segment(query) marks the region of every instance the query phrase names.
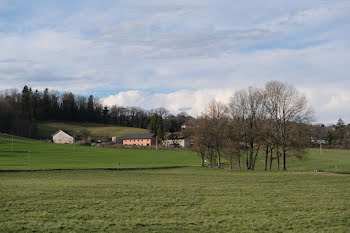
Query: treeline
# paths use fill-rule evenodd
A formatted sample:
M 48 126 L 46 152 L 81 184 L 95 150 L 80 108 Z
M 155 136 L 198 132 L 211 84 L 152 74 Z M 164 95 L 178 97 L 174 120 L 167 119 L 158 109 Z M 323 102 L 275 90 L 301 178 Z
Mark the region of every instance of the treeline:
M 349 149 L 350 147 L 350 124 L 346 125 L 344 121 L 340 118 L 335 125 L 326 126 L 323 124 L 317 125 L 313 125 L 312 130 L 312 141 L 314 146 L 318 146 L 321 144 L 326 147 L 331 148 L 340 148 Z
M 301 158 L 304 153 L 304 149 L 311 144 L 309 127 L 313 117 L 313 112 L 305 97 L 301 94 L 292 86 L 277 81 L 273 81 L 266 84 L 265 88 L 259 89 L 254 88 L 244 89 L 237 92 L 232 96 L 228 105 L 214 101 L 210 103 L 202 114 L 191 122 L 188 133 L 192 138 L 194 142 L 194 147 L 202 161 L 203 167 L 206 159 L 212 168 L 216 166 L 220 168 L 222 165 L 222 158 L 226 158 L 230 163 L 230 168 L 233 169 L 235 163 L 238 168 L 245 167 L 250 170 L 254 170 L 258 157 L 264 155 L 264 170 L 271 170 L 273 165 L 273 161 L 276 161 L 277 169 L 287 170 L 287 158 L 292 157 Z
M 156 115 L 162 118 L 162 129 L 161 136 L 166 132 L 172 132 L 180 130 L 182 124 L 191 119 L 185 112 L 181 113 L 176 116 L 170 115 L 168 111 L 164 108 L 158 108 L 150 110 L 145 110 L 138 107 L 125 107 L 115 105 L 111 107 L 103 106 L 99 99 L 92 96 L 87 97 L 79 95 L 76 95 L 71 92 L 59 93 L 61 92 L 46 89 L 43 91 L 34 90 L 26 85 L 20 93 L 17 89 L 7 90 L 0 93 L 0 131 L 26 137 L 30 137 L 35 138 L 37 134 L 37 122 L 42 121 L 65 121 L 102 123 L 121 126 L 144 128 L 150 127 L 151 117 Z

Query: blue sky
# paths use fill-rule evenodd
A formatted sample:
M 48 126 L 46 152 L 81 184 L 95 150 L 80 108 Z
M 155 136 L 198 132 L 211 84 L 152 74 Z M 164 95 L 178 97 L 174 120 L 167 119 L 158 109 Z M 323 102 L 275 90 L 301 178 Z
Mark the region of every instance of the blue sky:
M 291 83 L 307 96 L 315 110 L 318 122 L 335 122 L 340 116 L 350 123 L 350 1 L 302 0 L 286 1 L 278 0 L 212 1 L 208 0 L 176 1 L 91 1 L 87 0 L 53 1 L 0 0 L 0 89 L 20 88 L 26 84 L 39 89 L 48 88 L 63 91 L 72 91 L 85 95 L 90 93 L 99 97 L 104 104 L 116 104 L 149 108 L 164 106 L 174 113 L 185 110 L 194 115 L 198 114 L 212 98 L 226 102 L 236 90 L 250 86 L 261 87 L 268 81 L 275 80 Z

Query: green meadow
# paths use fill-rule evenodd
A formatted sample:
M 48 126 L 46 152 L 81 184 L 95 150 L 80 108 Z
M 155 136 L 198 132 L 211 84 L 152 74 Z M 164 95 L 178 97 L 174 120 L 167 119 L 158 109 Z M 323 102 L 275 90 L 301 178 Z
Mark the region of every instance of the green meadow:
M 32 169 L 55 168 L 111 168 L 122 167 L 156 167 L 190 165 L 196 165 L 200 164 L 199 158 L 192 152 L 188 150 L 162 150 L 140 149 L 107 148 L 84 146 L 57 144 L 41 141 L 15 137 L 12 144 L 12 136 L 11 135 L 0 135 L 0 169 Z
M 0 173 L 0 232 L 197 232 L 337 232 L 350 232 L 350 176 L 342 174 L 304 172 L 262 172 L 234 171 L 194 167 L 185 168 L 158 170 L 115 171 L 97 171 L 85 170 Z
M 149 131 L 145 129 L 130 127 L 125 127 L 108 125 L 104 124 L 94 123 L 84 123 L 78 122 L 80 123 L 70 122 L 38 122 L 38 138 L 42 139 L 46 139 L 50 138 L 51 140 L 51 135 L 61 129 L 64 130 L 70 130 L 78 133 L 82 130 L 89 130 L 90 134 L 93 139 L 99 139 L 105 136 L 110 137 L 114 136 L 121 137 L 126 134 L 148 133 Z
M 213 169 L 196 167 L 150 170 L 99 170 L 29 171 L 26 169 L 73 168 L 116 168 L 120 160 L 120 167 L 161 167 L 185 165 L 197 165 L 201 162 L 194 152 L 173 150 L 125 149 L 62 145 L 16 137 L 12 140 L 12 135 L 0 134 L 0 232 L 216 232 L 349 232 L 350 226 L 350 174 L 350 152 L 345 150 L 322 150 L 310 149 L 303 160 L 288 159 L 289 172 L 275 172 L 276 161 L 272 172 L 263 171 L 263 158 L 259 158 L 256 171 Z M 328 172 L 314 174 L 313 169 L 322 169 Z
M 30 168 L 34 169 L 55 168 L 112 168 L 119 167 L 146 167 L 183 166 L 200 165 L 200 158 L 192 151 L 188 150 L 162 150 L 140 149 L 107 148 L 71 145 L 62 145 L 41 141 L 15 137 L 12 144 L 12 136 L 4 134 L 0 134 L 0 169 L 25 169 Z M 293 171 L 312 171 L 316 169 L 320 169 L 333 172 L 350 172 L 350 150 L 327 150 L 309 149 L 303 160 L 289 158 L 287 162 L 287 169 Z M 256 170 L 263 170 L 264 164 L 264 158 L 260 156 L 256 166 Z M 276 160 L 273 163 L 273 169 L 276 170 Z M 224 166 L 228 168 L 227 161 Z

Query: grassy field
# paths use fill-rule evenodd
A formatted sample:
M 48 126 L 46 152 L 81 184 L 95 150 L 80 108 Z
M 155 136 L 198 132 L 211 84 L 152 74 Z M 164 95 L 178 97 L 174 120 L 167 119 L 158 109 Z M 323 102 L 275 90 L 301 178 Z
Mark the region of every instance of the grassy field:
M 308 149 L 303 159 L 287 158 L 287 169 L 294 171 L 313 171 L 317 169 L 321 169 L 326 171 L 339 172 L 346 172 L 350 173 L 350 150 L 323 149 L 320 153 L 320 149 Z M 260 157 L 256 165 L 256 170 L 264 170 L 264 157 Z M 274 159 L 273 163 L 273 167 L 276 168 L 277 163 Z
M 93 139 L 99 139 L 105 136 L 111 137 L 114 136 L 120 137 L 126 134 L 148 133 L 148 130 L 139 128 L 125 127 L 105 125 L 106 124 L 89 123 L 85 123 L 63 122 L 42 122 L 38 124 L 38 138 L 45 139 L 50 138 L 51 140 L 51 135 L 61 129 L 64 130 L 71 130 L 77 133 L 79 133 L 83 128 L 89 131 Z
M 233 171 L 204 168 L 182 168 L 180 169 L 125 171 L 64 171 L 0 173 L 0 232 L 160 232 L 350 232 L 350 175 L 304 172 L 259 172 Z
M 150 150 L 146 149 L 117 149 L 55 144 L 15 137 L 12 150 L 12 136 L 0 134 L 0 232 L 182 232 L 349 232 L 350 224 L 350 174 L 313 173 L 313 169 L 322 169 L 335 172 L 350 172 L 350 151 L 342 150 L 322 150 L 310 149 L 304 160 L 288 160 L 288 169 L 295 172 L 262 172 L 263 158 L 258 159 L 256 172 L 193 167 L 173 169 L 121 171 L 85 170 L 24 172 L 1 172 L 1 169 L 25 169 L 29 168 L 28 151 L 30 151 L 30 168 L 108 168 L 117 167 L 118 159 L 123 167 L 156 167 L 186 165 L 196 165 L 200 163 L 199 158 L 191 151 Z
M 187 150 L 183 151 L 167 150 L 133 149 L 125 149 L 107 148 L 67 145 L 57 144 L 40 141 L 14 137 L 13 152 L 12 151 L 12 137 L 8 135 L 0 135 L 0 169 L 7 169 L 48 168 L 113 168 L 117 167 L 119 161 L 121 167 L 157 167 L 168 166 L 191 165 L 196 165 L 200 164 L 199 158 L 192 152 Z
M 187 165 L 199 165 L 200 161 L 198 156 L 194 152 L 187 150 L 180 151 L 168 150 L 130 149 L 125 149 L 105 148 L 81 146 L 67 145 L 60 145 L 46 142 L 15 137 L 12 152 L 12 137 L 8 135 L 0 134 L 0 169 L 25 169 L 29 168 L 28 153 L 30 150 L 30 168 L 104 168 L 117 167 L 120 160 L 121 167 L 152 167 Z M 316 169 L 322 169 L 326 171 L 341 172 L 350 172 L 350 150 L 322 150 L 322 154 L 318 149 L 309 149 L 307 154 L 303 160 L 289 158 L 287 162 L 287 169 L 295 171 L 312 171 Z M 264 159 L 260 158 L 257 163 L 256 170 L 263 170 Z M 276 161 L 274 161 L 273 168 L 276 169 Z

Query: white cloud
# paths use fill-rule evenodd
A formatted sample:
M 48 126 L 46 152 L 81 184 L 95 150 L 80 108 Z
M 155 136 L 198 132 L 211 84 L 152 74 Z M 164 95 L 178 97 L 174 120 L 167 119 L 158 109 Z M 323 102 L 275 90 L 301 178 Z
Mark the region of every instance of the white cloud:
M 231 95 L 233 95 L 234 91 L 233 89 L 203 89 L 201 90 L 192 91 L 188 90 L 180 90 L 172 92 L 166 94 L 162 93 L 149 93 L 144 91 L 134 90 L 128 91 L 124 91 L 114 95 L 101 99 L 102 103 L 109 106 L 115 105 L 126 106 L 136 106 L 145 108 L 150 109 L 160 107 L 165 107 L 173 113 L 178 113 L 184 111 L 194 116 L 201 113 L 206 105 L 210 100 L 215 99 L 222 102 L 227 103 Z
M 227 104 L 236 90 L 232 89 L 223 88 L 221 89 L 201 89 L 192 91 L 190 90 L 180 90 L 168 93 L 150 93 L 145 91 L 135 90 L 119 92 L 118 94 L 109 96 L 100 100 L 105 105 L 110 106 L 114 105 L 125 106 L 136 106 L 148 109 L 160 107 L 166 107 L 171 113 L 178 113 L 184 111 L 193 116 L 196 116 L 202 112 L 207 104 L 213 99 Z M 346 122 L 350 123 L 350 88 L 334 88 L 315 87 L 311 88 L 298 88 L 301 92 L 306 95 L 310 105 L 316 110 L 316 122 L 319 122 L 329 124 L 334 124 L 338 118 L 342 117 Z
M 8 21 L 0 16 L 0 89 L 16 87 L 20 88 L 26 84 L 36 88 L 47 88 L 82 93 L 95 94 L 104 91 L 109 94 L 113 90 L 137 90 L 122 92 L 104 99 L 108 104 L 135 105 L 151 108 L 157 106 L 165 106 L 175 113 L 187 108 L 191 114 L 199 113 L 211 98 L 227 99 L 235 89 L 251 86 L 262 86 L 268 80 L 278 80 L 288 82 L 308 90 L 321 120 L 330 121 L 337 114 L 344 116 L 350 112 L 339 105 L 348 104 L 347 92 L 333 91 L 344 86 L 350 86 L 348 61 L 350 52 L 349 36 L 349 1 L 296 0 L 287 2 L 278 0 L 233 2 L 228 0 L 217 2 L 212 0 L 200 1 L 153 1 L 142 4 L 138 1 L 93 3 L 88 1 L 73 6 L 56 3 L 55 8 L 47 2 L 42 8 L 30 2 L 31 7 L 23 18 L 15 9 L 19 6 L 25 8 L 21 3 L 9 5 L 9 1 L 0 1 L 0 13 L 12 10 L 17 19 Z M 322 91 L 330 88 L 329 92 L 315 91 L 315 86 Z M 106 97 L 107 93 L 99 96 Z M 30 9 L 35 9 L 34 14 Z
M 315 84 L 315 87 L 303 88 L 299 88 L 307 97 L 310 103 L 316 111 L 316 121 L 323 123 L 336 124 L 337 119 L 341 118 L 350 124 L 350 86 L 339 87 L 323 86 L 316 86 L 319 84 Z

